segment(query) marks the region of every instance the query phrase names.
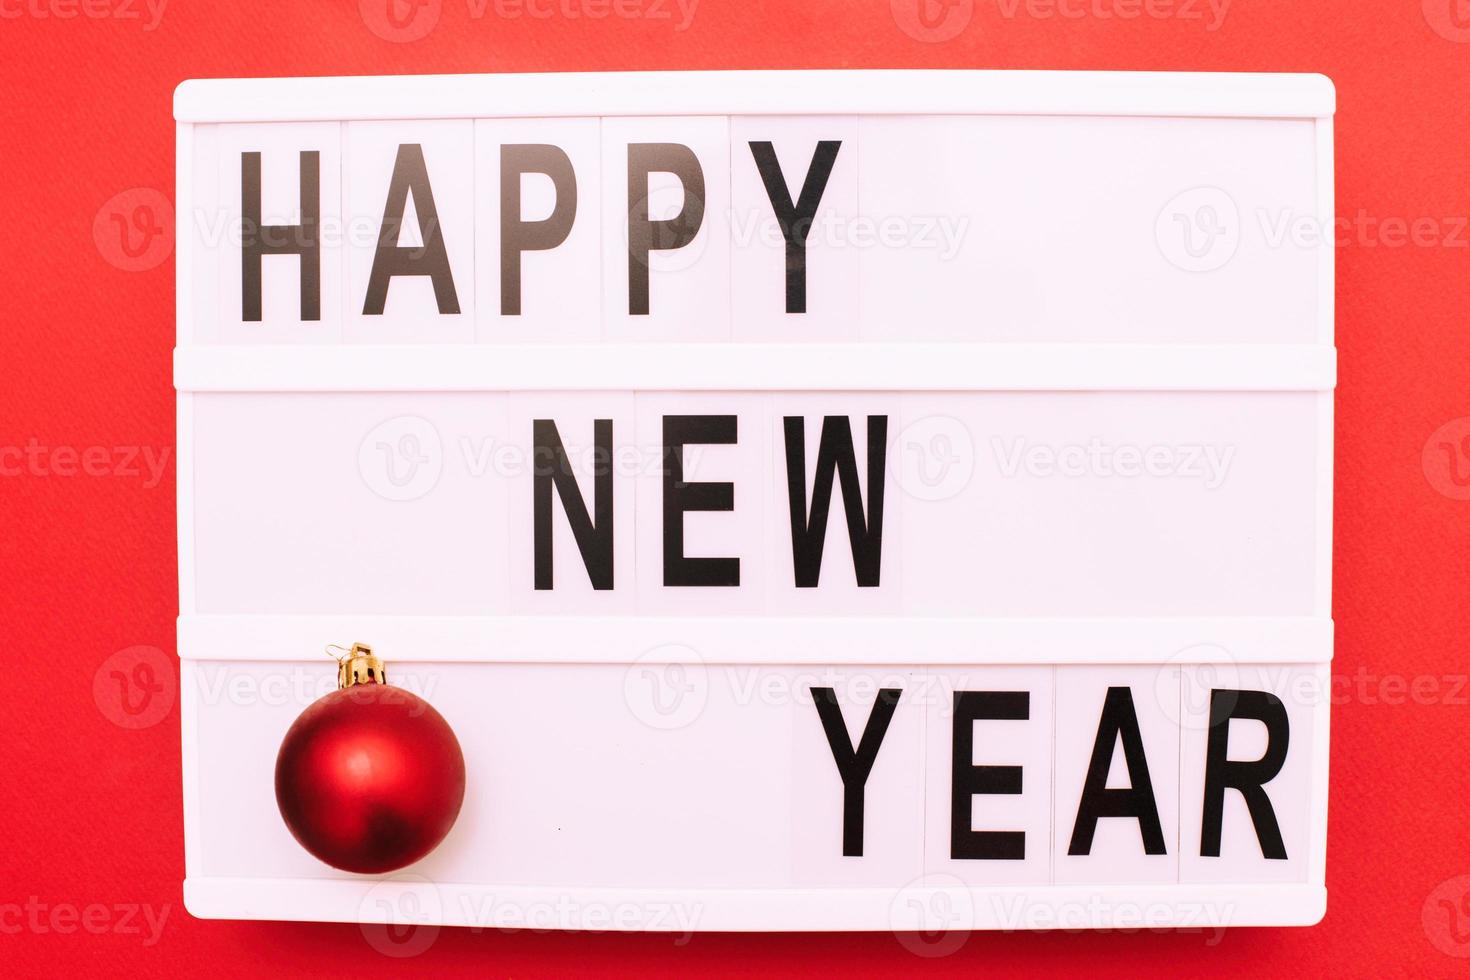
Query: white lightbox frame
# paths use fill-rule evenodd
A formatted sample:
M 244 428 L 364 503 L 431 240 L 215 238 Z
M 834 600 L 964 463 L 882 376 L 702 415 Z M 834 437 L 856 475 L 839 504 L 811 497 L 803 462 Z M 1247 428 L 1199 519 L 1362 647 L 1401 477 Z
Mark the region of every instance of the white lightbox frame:
M 465 911 L 484 899 L 530 906 L 567 899 L 593 909 L 630 902 L 698 904 L 701 930 L 842 930 L 1200 926 L 1201 907 L 1229 909 L 1228 925 L 1309 925 L 1325 914 L 1328 709 L 1316 710 L 1312 735 L 1311 852 L 1306 884 L 1052 885 L 972 889 L 918 882 L 903 890 L 906 911 L 897 912 L 894 888 L 677 889 L 535 886 L 369 878 L 257 879 L 201 875 L 200 771 L 229 761 L 203 757 L 195 734 L 201 711 L 196 674 L 208 661 L 305 661 L 327 642 L 371 638 L 391 660 L 450 662 L 500 663 L 502 646 L 527 650 L 530 636 L 559 635 L 558 663 L 626 664 L 647 655 L 645 637 L 679 629 L 681 621 L 628 617 L 494 616 L 204 615 L 195 596 L 195 394 L 212 392 L 314 392 L 609 390 L 624 391 L 1151 391 L 1315 392 L 1317 447 L 1331 447 L 1335 382 L 1333 255 L 1330 242 L 1319 249 L 1314 343 L 1193 345 L 932 343 L 727 344 L 715 358 L 706 344 L 583 344 L 557 347 L 554 366 L 543 347 L 481 344 L 437 347 L 249 347 L 197 344 L 194 127 L 209 123 L 377 120 L 708 115 L 1021 115 L 1310 120 L 1316 128 L 1316 221 L 1327 229 L 1333 222 L 1332 84 L 1322 76 L 1119 72 L 868 71 L 764 71 L 222 80 L 186 81 L 177 89 L 177 449 L 182 745 L 187 907 L 199 917 L 394 922 L 401 899 L 433 893 L 431 923 L 483 926 Z M 1181 619 L 1011 619 L 910 617 L 718 617 L 701 621 L 709 662 L 756 663 L 771 649 L 771 662 L 829 664 L 895 663 L 894 638 L 924 638 L 922 664 L 1166 664 L 1202 634 L 1230 645 L 1234 663 L 1280 663 L 1282 649 L 1327 680 L 1331 656 L 1331 450 L 1317 453 L 1315 597 L 1312 616 Z M 643 922 L 594 928 L 674 929 L 678 923 Z M 1019 923 L 1000 912 L 1014 898 L 1028 910 Z M 801 640 L 805 661 L 771 642 Z

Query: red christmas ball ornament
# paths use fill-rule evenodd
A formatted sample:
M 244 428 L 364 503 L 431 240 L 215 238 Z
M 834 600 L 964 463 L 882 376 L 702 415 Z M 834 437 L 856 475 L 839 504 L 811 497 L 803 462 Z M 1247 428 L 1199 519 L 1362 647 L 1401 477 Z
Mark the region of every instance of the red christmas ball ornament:
M 280 812 L 295 839 L 315 857 L 340 870 L 371 874 L 395 871 L 424 857 L 440 843 L 453 826 L 461 808 L 465 789 L 465 768 L 461 748 L 450 726 L 432 706 L 407 690 L 387 685 L 383 663 L 365 646 L 357 643 L 339 663 L 339 689 L 314 702 L 290 727 L 278 752 L 274 786 Z

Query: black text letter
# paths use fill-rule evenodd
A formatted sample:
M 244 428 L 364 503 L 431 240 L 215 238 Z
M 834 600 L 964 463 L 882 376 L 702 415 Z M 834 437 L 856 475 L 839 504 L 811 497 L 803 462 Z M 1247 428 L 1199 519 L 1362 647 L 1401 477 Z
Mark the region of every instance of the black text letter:
M 844 786 L 843 823 L 843 856 L 863 856 L 863 837 L 865 785 L 902 693 L 900 689 L 880 689 L 857 749 L 853 750 L 834 688 L 810 688 L 820 719 Z
M 784 417 L 788 490 L 795 584 L 799 589 L 818 586 L 834 477 L 840 481 L 857 583 L 860 587 L 877 587 L 880 583 L 886 449 L 887 416 L 868 416 L 868 507 L 864 515 L 853 440 L 847 416 L 827 416 L 824 420 L 816 464 L 810 516 L 806 505 L 804 422 L 803 417 Z
M 1069 855 L 1086 855 L 1090 852 L 1098 821 L 1102 817 L 1128 817 L 1137 818 L 1146 855 L 1164 855 L 1167 851 L 1130 688 L 1110 686 L 1106 695 L 1068 851 Z M 1106 785 L 1116 743 L 1122 739 L 1124 757 L 1130 779 L 1130 788 L 1110 790 Z
M 460 309 L 423 154 L 421 144 L 412 143 L 399 146 L 387 196 L 378 242 L 370 274 L 363 311 L 364 316 L 383 314 L 391 278 L 397 276 L 430 276 L 439 314 L 458 314 Z M 411 192 L 422 243 L 420 247 L 398 247 L 407 199 Z
M 1258 691 L 1212 690 L 1204 783 L 1201 856 L 1220 857 L 1225 789 L 1239 790 L 1246 803 L 1264 858 L 1285 860 L 1287 855 L 1273 808 L 1263 786 L 1279 773 L 1286 758 L 1289 742 L 1289 721 L 1284 705 L 1274 694 Z M 1257 719 L 1267 727 L 1267 747 L 1262 757 L 1255 761 L 1231 761 L 1227 759 L 1229 723 L 1232 718 Z
M 841 142 L 824 140 L 818 143 L 797 202 L 793 204 L 772 143 L 767 141 L 751 141 L 749 145 L 786 243 L 786 313 L 806 313 L 806 254 L 807 238 L 821 198 L 831 173 Z
M 648 315 L 650 306 L 648 257 L 650 251 L 676 249 L 689 244 L 699 232 L 705 212 L 705 186 L 702 168 L 692 150 L 683 144 L 663 143 L 629 144 L 627 177 L 629 264 L 629 315 Z M 648 218 L 649 204 L 648 175 L 653 172 L 670 173 L 678 178 L 683 187 L 684 199 L 680 212 L 672 219 L 653 221 Z
M 663 585 L 668 586 L 739 586 L 739 558 L 729 557 L 686 557 L 684 553 L 684 513 L 691 511 L 732 511 L 734 507 L 734 488 L 732 483 L 686 482 L 683 475 L 683 449 L 686 444 L 734 444 L 737 440 L 737 417 L 733 415 L 715 416 L 665 416 L 663 423 L 664 458 L 663 489 Z
M 521 313 L 521 271 L 523 251 L 552 249 L 564 242 L 572 228 L 577 208 L 577 186 L 571 160 L 561 148 L 546 144 L 506 144 L 501 147 L 500 193 L 501 197 L 501 315 L 517 315 Z M 542 173 L 552 180 L 555 192 L 553 211 L 547 218 L 535 221 L 522 221 L 522 176 L 527 173 Z
M 533 421 L 534 463 L 534 589 L 549 590 L 553 588 L 552 488 L 559 496 L 594 590 L 612 590 L 614 583 L 613 538 L 612 419 L 594 420 L 594 507 L 597 520 L 591 521 L 554 421 L 539 419 Z
M 319 151 L 301 151 L 299 156 L 301 224 L 262 226 L 261 153 L 244 151 L 241 158 L 242 195 L 242 321 L 258 321 L 262 319 L 262 257 L 275 254 L 295 254 L 300 256 L 300 318 L 304 321 L 320 321 L 320 156 Z
M 1013 795 L 1022 793 L 1022 768 L 1018 766 L 978 766 L 973 763 L 973 721 L 978 720 L 1025 720 L 1029 718 L 1029 692 L 984 692 L 956 691 L 954 697 L 952 744 L 951 854 L 952 859 L 997 860 L 1023 860 L 1025 856 L 1025 831 L 976 831 L 971 829 L 973 796 L 978 794 Z

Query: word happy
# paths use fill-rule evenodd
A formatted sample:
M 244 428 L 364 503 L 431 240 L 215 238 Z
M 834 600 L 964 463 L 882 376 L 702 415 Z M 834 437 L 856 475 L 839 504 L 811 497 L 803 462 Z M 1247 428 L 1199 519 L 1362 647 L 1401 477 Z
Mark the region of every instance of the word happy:
M 691 147 L 673 142 L 627 144 L 626 313 L 643 317 L 651 312 L 650 255 L 681 251 L 694 242 L 705 222 L 706 182 L 703 166 Z M 363 316 L 382 316 L 392 283 L 403 278 L 424 278 L 430 283 L 439 315 L 459 315 L 461 306 L 433 186 L 421 143 L 400 143 L 385 196 L 371 271 L 359 303 Z M 522 313 L 522 258 L 526 253 L 554 249 L 566 242 L 578 217 L 578 178 L 567 151 L 551 144 L 505 144 L 500 147 L 500 314 L 513 317 Z M 300 259 L 299 314 L 302 321 L 321 320 L 322 215 L 320 150 L 299 150 L 300 223 L 292 225 L 262 223 L 262 153 L 241 152 L 241 320 L 255 323 L 262 319 L 263 258 L 284 254 Z M 750 141 L 748 145 L 785 244 L 785 313 L 805 313 L 807 304 L 807 240 L 842 143 L 838 140 L 819 140 L 795 196 L 770 141 Z M 555 195 L 549 215 L 532 220 L 522 216 L 522 183 L 528 175 L 549 180 Z M 677 213 L 658 219 L 650 215 L 651 178 L 654 174 L 673 176 L 684 196 Z M 417 244 L 399 244 L 406 227 Z M 411 202 L 414 223 L 406 222 Z

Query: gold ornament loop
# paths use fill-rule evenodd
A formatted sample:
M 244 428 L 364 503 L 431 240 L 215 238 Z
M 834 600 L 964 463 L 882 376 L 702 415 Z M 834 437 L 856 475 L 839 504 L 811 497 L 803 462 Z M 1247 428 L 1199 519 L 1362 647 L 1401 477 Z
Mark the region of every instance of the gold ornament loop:
M 337 644 L 328 644 L 325 651 L 338 662 L 338 679 L 339 689 L 345 689 L 356 685 L 368 683 L 387 684 L 385 663 L 374 654 L 368 645 L 354 642 L 350 649 Z M 334 654 L 333 650 L 344 650 L 343 655 Z

